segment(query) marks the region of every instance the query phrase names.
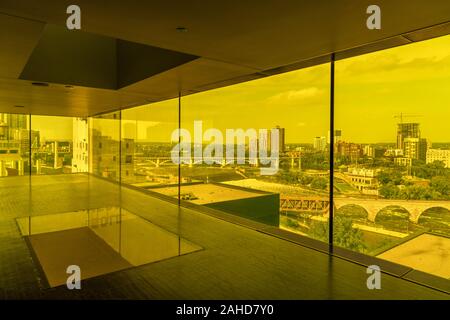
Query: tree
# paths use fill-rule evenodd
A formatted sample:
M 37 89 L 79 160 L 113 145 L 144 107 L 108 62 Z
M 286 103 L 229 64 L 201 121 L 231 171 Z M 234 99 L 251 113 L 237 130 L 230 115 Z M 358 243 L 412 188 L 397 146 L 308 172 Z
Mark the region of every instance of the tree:
M 430 179 L 436 176 L 450 176 L 450 170 L 447 168 L 445 168 L 445 164 L 441 161 L 435 161 L 431 163 L 426 164 L 421 161 L 417 160 L 413 162 L 412 170 L 411 170 L 413 174 L 417 177 L 426 179 Z
M 400 199 L 411 200 L 431 200 L 432 198 L 432 193 L 430 188 L 425 187 L 416 185 L 411 185 L 413 186 L 408 186 L 403 188 L 399 193 L 399 197 Z
M 447 197 L 450 195 L 450 178 L 448 177 L 440 176 L 436 176 L 431 179 L 431 183 L 430 186 L 435 190 L 443 195 Z
M 353 225 L 352 219 L 340 216 L 336 216 L 334 220 L 334 224 L 335 226 L 333 234 L 334 236 L 334 243 L 338 246 L 349 249 L 354 251 L 363 252 L 366 250 L 366 247 L 363 240 L 363 235 L 361 231 L 357 228 L 353 228 L 352 223 Z
M 389 199 L 395 198 L 398 196 L 399 190 L 397 186 L 391 183 L 387 183 L 389 184 L 382 185 L 379 190 L 379 194 L 383 197 Z
M 328 170 L 329 168 L 329 157 L 328 153 L 324 152 L 316 152 L 312 153 L 307 153 L 303 155 L 302 160 L 302 168 L 305 169 L 324 170 Z
M 324 242 L 328 242 L 328 234 L 329 232 L 328 223 L 320 221 L 312 220 L 308 233 L 308 236 L 312 238 L 320 240 Z
M 292 228 L 296 228 L 299 227 L 299 223 L 295 220 L 287 218 L 286 223 L 287 226 Z
M 282 182 L 289 184 L 294 184 L 298 182 L 298 179 L 297 174 L 289 171 L 284 171 L 284 170 L 280 173 L 279 177 Z
M 313 179 L 311 176 L 304 174 L 300 174 L 298 177 L 298 179 L 299 183 L 303 185 L 307 185 L 312 184 L 310 183 L 314 180 Z
M 333 239 L 335 245 L 355 251 L 363 252 L 367 249 L 364 243 L 362 231 L 357 228 L 353 228 L 353 223 L 351 218 L 340 216 L 335 216 L 334 219 Z M 329 228 L 327 223 L 320 221 L 312 221 L 308 234 L 310 237 L 318 239 L 327 242 L 328 238 Z
M 379 172 L 378 176 L 378 180 L 379 180 L 381 184 L 386 185 L 391 183 L 395 185 L 398 185 L 402 183 L 402 173 L 397 170 L 392 170 L 388 171 L 383 171 Z
M 321 177 L 317 177 L 312 180 L 311 185 L 312 188 L 317 189 L 323 190 L 327 188 L 328 180 L 325 178 Z

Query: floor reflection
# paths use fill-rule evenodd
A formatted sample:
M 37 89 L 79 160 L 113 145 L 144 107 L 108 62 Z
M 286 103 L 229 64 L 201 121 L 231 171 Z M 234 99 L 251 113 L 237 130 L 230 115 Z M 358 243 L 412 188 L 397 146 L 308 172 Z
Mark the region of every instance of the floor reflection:
M 46 276 L 49 285 L 53 287 L 65 284 L 68 276 L 66 270 L 69 265 L 78 265 L 81 270 L 81 278 L 84 279 L 181 255 L 201 250 L 201 247 L 187 240 L 121 208 L 115 207 L 109 207 L 57 214 L 35 216 L 18 218 L 17 222 L 22 235 L 27 237 L 30 245 Z

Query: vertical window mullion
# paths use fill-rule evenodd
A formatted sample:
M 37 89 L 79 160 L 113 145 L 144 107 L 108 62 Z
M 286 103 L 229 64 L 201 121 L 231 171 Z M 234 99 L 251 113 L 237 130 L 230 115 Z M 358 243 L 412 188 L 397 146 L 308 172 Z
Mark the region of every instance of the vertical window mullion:
M 334 208 L 333 199 L 334 195 L 333 191 L 334 181 L 334 138 L 335 134 L 334 123 L 334 88 L 335 58 L 335 54 L 333 53 L 331 54 L 330 69 L 330 133 L 329 154 L 330 160 L 329 167 L 330 165 L 329 190 L 329 250 L 331 254 L 333 251 L 333 230 Z

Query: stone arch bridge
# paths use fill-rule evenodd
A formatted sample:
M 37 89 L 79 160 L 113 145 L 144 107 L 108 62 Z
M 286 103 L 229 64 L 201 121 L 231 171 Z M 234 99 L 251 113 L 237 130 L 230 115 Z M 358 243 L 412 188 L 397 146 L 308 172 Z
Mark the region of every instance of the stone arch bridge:
M 403 208 L 409 212 L 409 219 L 413 222 L 417 223 L 421 214 L 428 209 L 437 207 L 444 208 L 450 211 L 450 201 L 438 201 L 416 200 L 403 200 L 379 199 L 340 198 L 338 197 L 334 199 L 334 205 L 335 209 L 338 209 L 348 205 L 355 205 L 363 208 L 368 214 L 368 219 L 374 222 L 377 215 L 382 209 L 394 206 Z M 327 213 L 329 206 L 329 202 L 328 198 L 312 197 L 303 197 L 281 196 L 280 199 L 280 210 L 285 210 L 301 212 L 306 212 Z

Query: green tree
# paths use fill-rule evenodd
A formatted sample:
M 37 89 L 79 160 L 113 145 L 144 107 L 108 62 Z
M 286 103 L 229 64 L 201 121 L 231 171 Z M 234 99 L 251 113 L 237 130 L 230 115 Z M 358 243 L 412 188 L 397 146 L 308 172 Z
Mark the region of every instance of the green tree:
M 311 183 L 311 187 L 315 189 L 318 189 L 323 190 L 327 188 L 328 181 L 326 178 L 320 177 L 316 177 L 315 179 L 314 177 Z
M 445 168 L 445 164 L 441 161 L 435 161 L 432 163 L 425 164 L 423 161 L 415 160 L 411 169 L 412 174 L 419 178 L 430 179 L 436 176 L 450 176 L 450 170 L 447 168 Z
M 398 185 L 402 183 L 402 173 L 397 170 L 390 170 L 388 171 L 383 171 L 379 172 L 378 177 L 379 182 L 384 185 L 391 184 Z
M 431 179 L 431 183 L 430 186 L 436 191 L 447 197 L 450 195 L 450 178 L 448 177 L 440 176 L 436 176 Z
M 431 200 L 433 197 L 432 193 L 430 189 L 430 188 L 425 187 L 421 186 L 414 185 L 410 186 L 407 186 L 402 189 L 397 196 L 401 199 L 410 200 Z
M 328 242 L 328 231 L 329 233 L 328 223 L 320 221 L 312 220 L 310 227 L 308 231 L 308 236 L 312 238 L 320 240 L 324 242 Z
M 311 184 L 311 183 L 313 180 L 314 179 L 310 176 L 305 174 L 300 174 L 298 178 L 299 183 L 303 185 L 307 185 Z
M 298 180 L 297 173 L 295 173 L 288 171 L 284 171 L 284 170 L 280 172 L 279 178 L 280 180 L 285 183 L 290 184 L 294 184 L 298 182 Z
M 287 217 L 286 224 L 287 226 L 292 228 L 296 228 L 299 227 L 299 223 L 295 220 L 288 218 Z
M 315 152 L 313 153 L 308 153 L 303 155 L 302 160 L 302 168 L 305 169 L 324 170 L 328 170 L 329 168 L 329 156 L 327 152 Z
M 334 244 L 341 247 L 351 250 L 360 252 L 364 252 L 366 249 L 363 239 L 363 235 L 361 231 L 357 228 L 353 228 L 352 223 L 352 219 L 340 216 L 336 216 L 334 220 L 335 228 L 333 233 L 334 237 Z
M 382 185 L 379 190 L 379 194 L 383 197 L 389 199 L 395 198 L 398 196 L 399 192 L 399 190 L 397 186 L 391 183 L 387 183 L 389 184 Z
M 333 239 L 335 245 L 351 250 L 360 252 L 364 252 L 367 248 L 364 243 L 362 231 L 357 228 L 353 227 L 352 219 L 347 217 L 339 216 L 334 217 Z M 328 235 L 329 231 L 328 223 L 320 221 L 313 221 L 308 232 L 308 235 L 313 238 L 326 242 L 328 241 Z

